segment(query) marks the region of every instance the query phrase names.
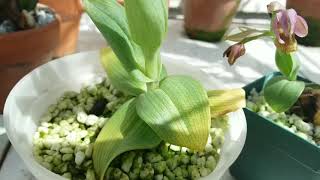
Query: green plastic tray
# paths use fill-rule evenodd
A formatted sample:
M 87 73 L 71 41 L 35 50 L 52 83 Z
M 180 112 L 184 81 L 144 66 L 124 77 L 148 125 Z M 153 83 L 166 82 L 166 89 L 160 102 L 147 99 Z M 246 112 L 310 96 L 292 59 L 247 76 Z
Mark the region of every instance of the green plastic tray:
M 230 168 L 231 174 L 238 180 L 320 180 L 320 148 L 312 144 L 283 128 L 271 121 L 247 109 L 244 109 L 247 121 L 247 137 L 244 148 L 237 160 Z M 248 96 L 251 89 L 256 88 L 258 92 L 261 90 L 268 79 L 279 75 L 279 73 L 272 73 L 244 87 Z M 307 81 L 307 80 L 300 78 L 302 80 Z

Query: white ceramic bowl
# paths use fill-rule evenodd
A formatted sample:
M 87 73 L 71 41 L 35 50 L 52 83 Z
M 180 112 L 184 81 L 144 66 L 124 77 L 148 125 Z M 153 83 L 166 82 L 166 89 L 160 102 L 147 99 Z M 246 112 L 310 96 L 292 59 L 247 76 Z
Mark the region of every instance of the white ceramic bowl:
M 46 169 L 36 162 L 32 154 L 32 138 L 39 123 L 40 116 L 44 113 L 49 105 L 56 102 L 57 98 L 67 90 L 74 90 L 79 91 L 82 86 L 91 83 L 98 77 L 105 76 L 105 73 L 100 64 L 98 51 L 91 51 L 93 52 L 81 53 L 65 57 L 48 63 L 37 68 L 18 82 L 10 93 L 7 99 L 4 110 L 4 121 L 7 134 L 13 146 L 23 160 L 26 165 L 35 177 L 40 180 L 63 180 L 64 178 Z M 243 110 L 238 111 L 230 114 L 230 126 L 229 130 L 226 134 L 225 142 L 222 149 L 221 158 L 215 170 L 208 176 L 202 179 L 206 180 L 219 179 L 228 170 L 229 166 L 233 163 L 240 153 L 244 145 L 246 134 L 246 122 Z M 185 74 L 190 75 L 199 80 L 209 89 L 217 88 L 214 82 L 210 82 L 208 75 L 199 70 L 194 68 L 190 65 L 176 62 L 172 60 L 168 59 L 163 61 L 168 70 L 169 74 Z

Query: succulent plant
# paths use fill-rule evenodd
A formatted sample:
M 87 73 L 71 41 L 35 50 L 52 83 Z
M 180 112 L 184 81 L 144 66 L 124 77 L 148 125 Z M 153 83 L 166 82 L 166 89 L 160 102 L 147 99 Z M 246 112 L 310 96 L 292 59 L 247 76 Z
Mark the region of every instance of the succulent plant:
M 0 23 L 1 23 L 6 20 L 10 20 L 13 24 L 14 23 L 18 30 L 30 29 L 31 28 L 35 27 L 35 22 L 34 11 L 38 2 L 38 0 L 0 0 Z

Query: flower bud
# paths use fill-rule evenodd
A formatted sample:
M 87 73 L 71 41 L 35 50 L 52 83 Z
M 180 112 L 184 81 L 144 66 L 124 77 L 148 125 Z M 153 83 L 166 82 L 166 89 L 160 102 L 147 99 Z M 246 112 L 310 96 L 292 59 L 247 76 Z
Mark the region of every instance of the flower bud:
M 245 47 L 243 43 L 239 43 L 235 44 L 231 46 L 223 53 L 223 57 L 228 57 L 228 63 L 231 65 L 233 65 L 237 59 L 241 56 L 245 54 Z
M 276 11 L 283 10 L 286 8 L 280 3 L 276 1 L 275 1 L 271 2 L 271 3 L 267 5 L 268 13 L 272 13 Z

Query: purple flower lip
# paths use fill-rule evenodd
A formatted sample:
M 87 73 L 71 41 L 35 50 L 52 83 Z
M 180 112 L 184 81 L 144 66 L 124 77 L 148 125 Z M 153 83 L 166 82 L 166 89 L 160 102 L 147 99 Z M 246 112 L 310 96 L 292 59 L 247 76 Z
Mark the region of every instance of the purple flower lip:
M 236 44 L 235 44 L 231 46 L 223 53 L 223 57 L 228 57 L 228 63 L 231 65 L 233 65 L 239 57 L 243 56 L 244 55 L 246 50 L 244 44 L 242 43 L 238 43 Z
M 276 45 L 282 46 L 280 49 L 284 50 L 284 52 L 291 52 L 296 50 L 296 48 L 291 48 L 297 46 L 292 43 L 296 43 L 295 36 L 296 35 L 300 37 L 305 37 L 308 33 L 308 26 L 306 22 L 303 17 L 299 16 L 294 9 L 290 9 L 286 10 L 282 9 L 277 12 L 273 20 L 273 31 L 276 37 Z

